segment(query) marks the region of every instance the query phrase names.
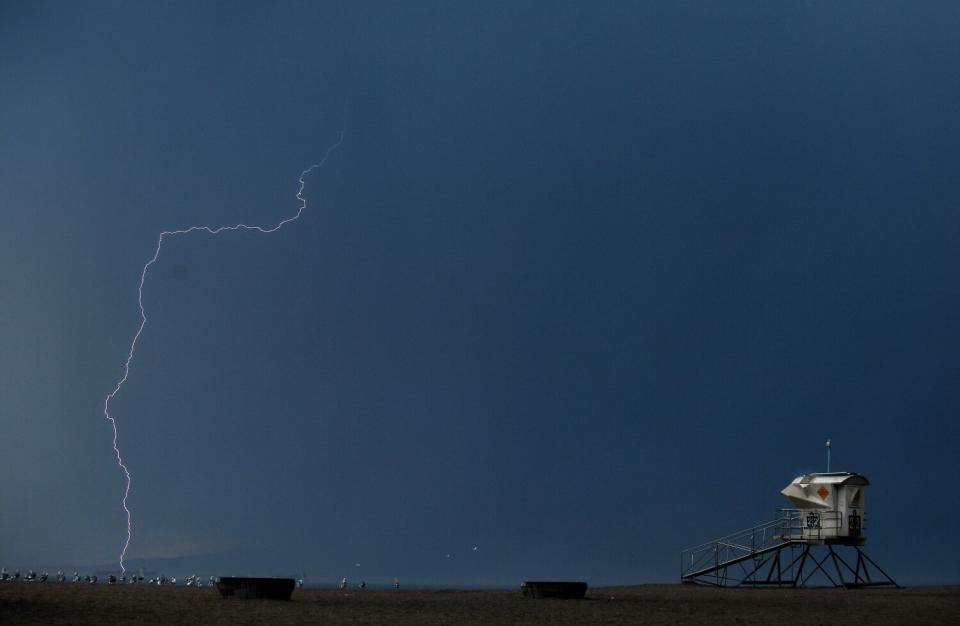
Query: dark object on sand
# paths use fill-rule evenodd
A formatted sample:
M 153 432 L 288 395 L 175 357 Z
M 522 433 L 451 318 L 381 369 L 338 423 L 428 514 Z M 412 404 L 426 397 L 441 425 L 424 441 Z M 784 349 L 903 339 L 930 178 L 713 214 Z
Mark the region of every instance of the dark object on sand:
M 227 577 L 220 577 L 216 584 L 221 596 L 225 598 L 289 600 L 295 587 L 295 580 L 291 578 L 228 577 Z
M 536 598 L 583 599 L 587 589 L 587 583 L 583 582 L 539 581 L 526 581 L 521 584 L 521 591 L 524 597 Z

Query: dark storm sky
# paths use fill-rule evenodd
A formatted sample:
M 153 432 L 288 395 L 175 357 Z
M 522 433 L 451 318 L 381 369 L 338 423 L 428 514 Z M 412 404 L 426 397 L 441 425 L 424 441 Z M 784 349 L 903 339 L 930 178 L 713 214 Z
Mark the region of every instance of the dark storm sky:
M 297 176 L 346 130 L 345 141 L 307 182 L 304 217 L 275 234 L 193 234 L 169 240 L 147 278 L 144 301 L 149 317 L 128 382 L 114 403 L 123 453 L 133 475 L 131 565 L 206 572 L 305 573 L 317 580 L 353 578 L 508 584 L 538 576 L 605 582 L 675 581 L 680 549 L 762 521 L 787 502 L 777 492 L 799 473 L 825 470 L 824 439 L 834 439 L 834 467 L 868 475 L 868 550 L 898 581 L 959 581 L 958 550 L 942 539 L 956 529 L 960 503 L 955 488 L 960 401 L 960 5 L 954 2 L 292 3 L 6 3 L 0 7 L 0 565 L 114 564 L 125 539 L 121 474 L 115 463 L 101 403 L 116 382 L 138 320 L 136 284 L 161 230 L 199 224 L 274 223 L 296 211 Z

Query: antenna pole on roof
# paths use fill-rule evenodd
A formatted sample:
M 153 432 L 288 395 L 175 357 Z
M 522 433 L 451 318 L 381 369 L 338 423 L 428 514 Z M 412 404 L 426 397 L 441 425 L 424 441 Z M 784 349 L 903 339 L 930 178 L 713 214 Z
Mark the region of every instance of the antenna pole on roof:
M 830 459 L 831 445 L 831 441 L 828 437 L 828 439 L 826 442 L 827 464 L 827 473 L 830 473 Z

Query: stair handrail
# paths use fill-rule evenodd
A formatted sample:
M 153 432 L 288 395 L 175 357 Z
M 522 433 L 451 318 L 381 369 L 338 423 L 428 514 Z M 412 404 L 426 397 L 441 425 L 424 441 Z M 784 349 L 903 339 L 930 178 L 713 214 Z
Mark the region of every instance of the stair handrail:
M 788 535 L 794 528 L 799 531 L 800 511 L 795 509 L 779 509 L 775 519 L 724 536 L 681 551 L 681 578 L 685 578 L 688 574 L 699 571 L 712 562 L 719 566 L 722 562 L 747 557 L 759 551 L 766 549 L 780 541 L 788 541 L 792 534 Z M 744 540 L 749 537 L 749 547 Z

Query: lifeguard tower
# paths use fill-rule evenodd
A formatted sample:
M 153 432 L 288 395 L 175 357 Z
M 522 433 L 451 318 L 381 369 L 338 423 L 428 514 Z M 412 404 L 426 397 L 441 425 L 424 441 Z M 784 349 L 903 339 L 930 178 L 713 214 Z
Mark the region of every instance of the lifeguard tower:
M 866 541 L 865 491 L 870 483 L 864 475 L 848 472 L 828 472 L 803 475 L 796 478 L 781 491 L 795 508 L 779 509 L 774 520 L 683 551 L 681 555 L 681 581 L 716 586 L 749 586 L 804 587 L 818 574 L 835 587 L 895 587 L 899 586 L 860 548 Z

